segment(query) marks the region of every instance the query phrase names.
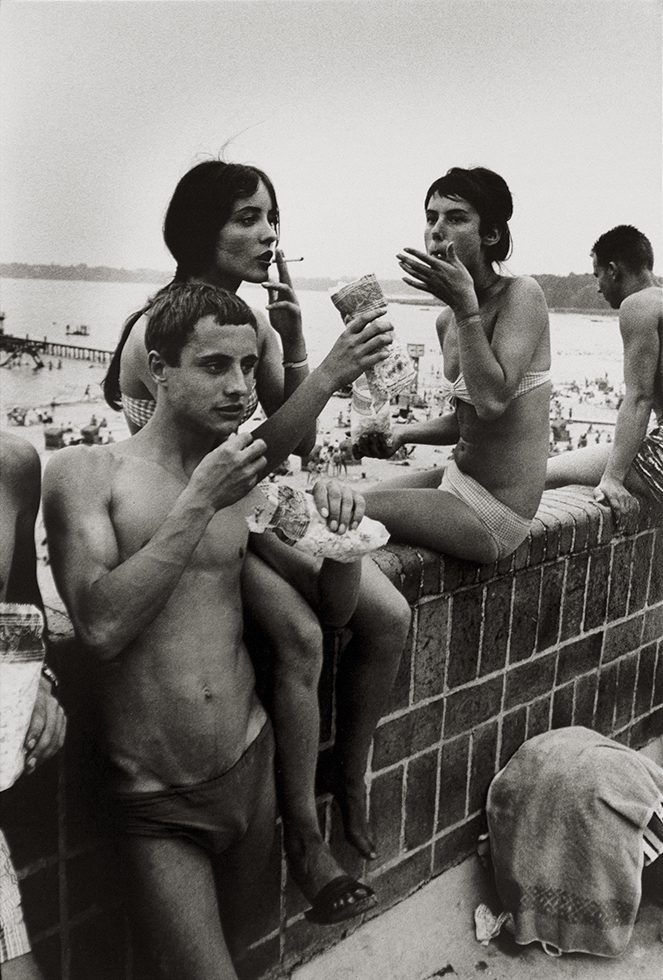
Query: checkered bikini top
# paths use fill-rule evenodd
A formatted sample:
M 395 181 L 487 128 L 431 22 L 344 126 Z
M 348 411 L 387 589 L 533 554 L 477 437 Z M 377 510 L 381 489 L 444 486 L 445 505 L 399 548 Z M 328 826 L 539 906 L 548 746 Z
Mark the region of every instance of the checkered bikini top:
M 473 402 L 466 385 L 462 371 L 456 380 L 452 382 L 443 375 L 440 382 L 441 393 L 452 409 L 455 408 L 456 401 L 460 400 L 472 406 Z M 536 372 L 529 372 L 524 375 L 514 394 L 515 399 L 543 385 L 551 380 L 550 370 Z
M 151 398 L 134 398 L 122 393 L 121 398 L 122 407 L 126 418 L 139 428 L 147 424 L 154 413 L 156 406 L 156 401 Z M 246 409 L 241 419 L 240 424 L 251 418 L 258 405 L 258 397 L 254 386 L 249 395 Z

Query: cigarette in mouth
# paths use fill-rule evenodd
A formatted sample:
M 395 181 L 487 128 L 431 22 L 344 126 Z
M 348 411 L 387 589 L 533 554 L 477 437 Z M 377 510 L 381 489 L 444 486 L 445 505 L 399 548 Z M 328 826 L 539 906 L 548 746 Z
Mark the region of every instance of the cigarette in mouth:
M 303 262 L 305 257 L 287 258 L 284 257 L 283 261 L 287 263 Z M 274 259 L 272 264 L 276 264 L 276 260 Z

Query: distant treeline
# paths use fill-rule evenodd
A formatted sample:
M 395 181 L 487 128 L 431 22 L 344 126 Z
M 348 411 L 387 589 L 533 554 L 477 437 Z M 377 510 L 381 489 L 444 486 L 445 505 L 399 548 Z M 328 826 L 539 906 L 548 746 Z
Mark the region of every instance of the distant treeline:
M 0 264 L 0 277 L 95 281 L 100 282 L 142 282 L 156 284 L 169 282 L 173 273 L 150 269 L 130 270 L 80 264 L 73 266 L 63 266 L 54 264 L 40 265 L 21 263 Z M 570 274 L 566 276 L 543 274 L 534 276 L 541 286 L 550 309 L 602 312 L 610 312 L 608 307 L 597 294 L 596 281 L 591 274 Z M 404 302 L 426 302 L 426 297 L 405 285 L 401 280 L 381 279 L 381 283 L 386 294 L 394 298 L 402 296 Z M 320 277 L 316 278 L 295 278 L 295 284 L 298 289 L 327 291 L 335 289 L 339 282 L 337 278 Z M 357 277 L 350 275 L 343 278 L 341 282 L 348 282 Z

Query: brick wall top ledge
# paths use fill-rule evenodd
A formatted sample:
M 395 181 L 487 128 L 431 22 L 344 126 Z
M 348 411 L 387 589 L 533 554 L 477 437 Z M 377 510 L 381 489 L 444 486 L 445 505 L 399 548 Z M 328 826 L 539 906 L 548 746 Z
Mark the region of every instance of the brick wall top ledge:
M 610 507 L 594 500 L 592 487 L 570 486 L 544 492 L 541 503 L 533 522 L 531 533 L 514 554 L 500 561 L 484 565 L 449 557 L 428 549 L 390 543 L 373 555 L 375 562 L 413 605 L 424 596 L 447 593 L 512 574 L 522 569 L 538 566 L 561 559 L 568 555 L 591 551 L 616 539 L 632 538 L 646 531 L 663 526 L 663 505 L 657 506 L 641 498 L 635 498 L 633 511 L 621 528 L 617 528 Z

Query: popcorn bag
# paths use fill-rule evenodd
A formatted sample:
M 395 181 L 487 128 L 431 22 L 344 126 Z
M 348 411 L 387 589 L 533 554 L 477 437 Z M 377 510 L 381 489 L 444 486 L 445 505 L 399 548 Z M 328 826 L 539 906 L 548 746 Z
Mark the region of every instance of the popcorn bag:
M 366 380 L 376 406 L 389 400 L 405 388 L 409 386 L 416 376 L 416 368 L 406 350 L 395 339 L 389 350 L 389 357 L 372 368 L 366 371 Z M 331 296 L 332 301 L 341 314 L 344 323 L 360 312 L 373 312 L 387 306 L 386 299 L 379 283 L 374 274 L 368 274 L 342 288 Z
M 7 789 L 18 779 L 24 768 L 24 742 L 36 700 L 41 669 L 45 652 L 43 638 L 44 622 L 42 613 L 37 607 L 27 604 L 0 603 L 0 791 Z
M 352 388 L 351 409 L 351 437 L 353 454 L 356 459 L 360 459 L 364 456 L 374 455 L 371 446 L 376 442 L 383 444 L 385 448 L 389 446 L 392 436 L 390 405 L 388 401 L 382 403 L 376 409 L 365 375 L 361 375 L 353 384 Z
M 330 531 L 309 495 L 284 484 L 264 482 L 254 489 L 249 496 L 251 512 L 246 518 L 249 530 L 255 533 L 272 532 L 287 544 L 316 558 L 329 558 L 339 562 L 349 562 L 385 544 L 389 538 L 389 533 L 381 523 L 364 517 L 357 528 L 340 535 Z

